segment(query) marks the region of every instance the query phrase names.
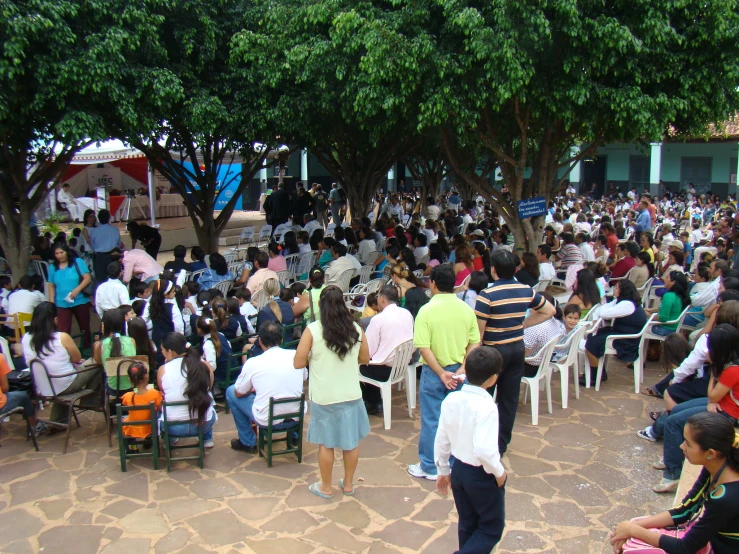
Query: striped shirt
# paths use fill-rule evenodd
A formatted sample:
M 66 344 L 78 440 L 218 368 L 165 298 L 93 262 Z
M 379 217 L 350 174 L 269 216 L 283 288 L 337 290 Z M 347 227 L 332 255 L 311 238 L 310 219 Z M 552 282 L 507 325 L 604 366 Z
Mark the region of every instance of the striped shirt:
M 490 287 L 479 293 L 475 308 L 475 314 L 479 320 L 485 320 L 486 324 L 482 344 L 487 346 L 513 343 L 524 339 L 523 323 L 528 309 L 540 310 L 545 304 L 546 300 L 529 286 L 519 283 L 515 279 L 505 280 L 501 279 L 497 281 Z
M 563 244 L 560 250 L 557 254 L 557 256 L 561 261 L 560 269 L 565 269 L 574 264 L 583 262 L 583 255 L 580 249 L 575 244 Z

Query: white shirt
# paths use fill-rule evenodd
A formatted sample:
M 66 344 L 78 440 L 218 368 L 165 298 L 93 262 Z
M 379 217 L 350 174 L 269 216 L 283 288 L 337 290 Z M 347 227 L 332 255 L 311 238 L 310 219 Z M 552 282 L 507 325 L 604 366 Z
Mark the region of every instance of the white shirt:
M 630 301 L 621 301 L 615 299 L 605 305 L 599 304 L 593 308 L 593 314 L 592 319 L 595 320 L 599 318 L 604 319 L 614 319 L 628 316 L 634 313 L 636 309 L 636 307 L 634 303 Z
M 374 241 L 370 239 L 363 239 L 359 244 L 357 255 L 360 261 L 367 263 L 372 263 L 376 260 L 367 260 L 366 257 L 369 253 L 376 250 L 376 245 Z
M 425 246 L 421 247 L 417 247 L 413 250 L 414 258 L 416 262 L 416 264 L 420 264 L 422 259 L 429 254 L 429 248 Z
M 413 339 L 414 322 L 413 317 L 409 311 L 391 303 L 371 319 L 366 331 L 366 336 L 371 358 L 370 364 L 381 364 L 391 366 L 394 360 L 394 351 L 397 346 L 406 341 Z
M 12 315 L 18 313 L 32 314 L 36 306 L 37 306 L 42 302 L 46 301 L 46 297 L 40 291 L 31 291 L 24 289 L 19 289 L 13 292 L 6 298 L 7 305 L 5 308 L 7 314 Z
M 62 189 L 58 192 L 57 197 L 59 203 L 64 205 L 71 204 L 73 205 L 77 203 L 74 196 L 71 192 L 67 192 Z
M 423 232 L 426 235 L 427 239 L 427 244 L 429 244 L 438 240 L 438 235 L 431 229 L 424 229 Z
M 703 235 L 700 229 L 694 229 L 691 234 L 691 244 L 694 245 L 699 244 L 703 239 Z
M 425 209 L 424 217 L 427 219 L 438 220 L 441 214 L 441 210 L 439 206 L 433 205 L 428 205 Z
M 106 310 L 115 309 L 130 302 L 129 292 L 126 286 L 118 279 L 109 279 L 98 286 L 95 296 L 95 305 L 98 316 L 102 319 L 103 315 Z
M 482 466 L 486 472 L 501 478 L 505 473 L 498 449 L 498 409 L 490 394 L 480 387 L 464 384 L 458 393 L 449 395 L 442 403 L 440 417 L 434 445 L 434 459 L 439 475 L 450 475 L 449 456 L 453 455 L 456 459 L 473 466 Z
M 588 243 L 584 242 L 580 244 L 578 246 L 582 254 L 583 262 L 595 261 L 595 256 L 592 247 Z
M 360 271 L 362 266 L 360 262 L 355 256 L 351 254 L 347 254 L 345 257 L 347 258 L 352 265 L 352 266 L 357 272 Z
M 293 365 L 295 350 L 272 347 L 259 356 L 248 359 L 235 383 L 235 391 L 243 395 L 253 390 L 256 396 L 252 408 L 252 415 L 258 424 L 264 426 L 268 425 L 269 403 L 270 397 L 281 398 L 300 397 L 304 390 L 304 382 L 308 376 L 307 369 L 295 369 Z M 279 404 L 274 407 L 275 415 L 293 412 L 297 409 L 297 404 Z
M 330 263 L 326 270 L 325 275 L 326 282 L 335 278 L 341 273 L 349 269 L 357 269 L 352 261 L 353 257 L 348 254 L 345 256 L 341 256 Z
M 695 307 L 705 308 L 710 305 L 716 303 L 719 291 L 720 282 L 720 278 L 716 278 L 706 287 L 700 292 L 691 298 L 691 304 Z
M 708 351 L 707 342 L 708 334 L 703 334 L 697 340 L 695 346 L 688 357 L 676 368 L 673 371 L 674 376 L 673 383 L 679 383 L 685 380 L 695 374 L 698 378 L 703 377 L 703 366 L 706 362 Z
M 307 232 L 309 237 L 310 237 L 315 230 L 319 229 L 323 229 L 323 228 L 317 221 L 313 220 L 309 222 L 303 227 L 303 230 Z
M 555 270 L 553 266 L 550 262 L 539 263 L 540 276 L 540 280 L 551 280 L 555 279 L 556 275 Z

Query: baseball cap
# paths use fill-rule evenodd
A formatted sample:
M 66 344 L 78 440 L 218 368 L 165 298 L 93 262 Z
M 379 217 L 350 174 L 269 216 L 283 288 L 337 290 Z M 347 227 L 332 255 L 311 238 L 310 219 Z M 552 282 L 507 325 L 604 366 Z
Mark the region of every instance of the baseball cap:
M 476 229 L 472 234 L 476 236 L 484 237 L 485 235 L 483 231 L 479 229 Z
M 682 242 L 677 240 L 674 240 L 670 242 L 668 246 L 671 247 L 673 247 L 682 251 L 684 247 Z

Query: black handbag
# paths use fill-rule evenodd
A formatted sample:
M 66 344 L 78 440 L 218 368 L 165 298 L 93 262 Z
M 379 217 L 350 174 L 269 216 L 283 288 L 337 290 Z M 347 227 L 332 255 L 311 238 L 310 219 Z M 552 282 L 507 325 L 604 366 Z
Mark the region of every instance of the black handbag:
M 7 376 L 9 391 L 21 391 L 32 392 L 33 384 L 31 373 L 30 371 L 12 370 Z
M 91 282 L 84 288 L 79 293 L 88 298 L 92 297 L 94 291 L 92 281 L 92 273 L 91 276 Z M 77 260 L 75 260 L 73 265 L 80 279 L 80 283 L 82 281 L 83 277 L 77 265 Z

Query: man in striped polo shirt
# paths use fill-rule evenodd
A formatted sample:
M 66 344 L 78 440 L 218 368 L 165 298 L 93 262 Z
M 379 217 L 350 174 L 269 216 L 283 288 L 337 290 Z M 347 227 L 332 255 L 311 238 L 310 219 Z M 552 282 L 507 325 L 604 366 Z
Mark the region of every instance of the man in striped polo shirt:
M 514 422 L 519 400 L 520 382 L 523 375 L 525 355 L 524 336 L 524 328 L 534 326 L 552 317 L 555 313 L 555 308 L 530 287 L 515 280 L 516 260 L 512 253 L 502 249 L 494 252 L 491 257 L 492 271 L 495 282 L 491 287 L 481 291 L 477 298 L 475 311 L 482 340 L 482 345 L 495 347 L 503 357 L 503 369 L 494 388 L 498 389 L 497 400 L 499 412 L 499 430 L 498 445 L 501 455 L 505 452 L 511 440 Z M 530 315 L 526 318 L 526 312 L 531 309 Z M 488 391 L 493 395 L 493 387 Z

